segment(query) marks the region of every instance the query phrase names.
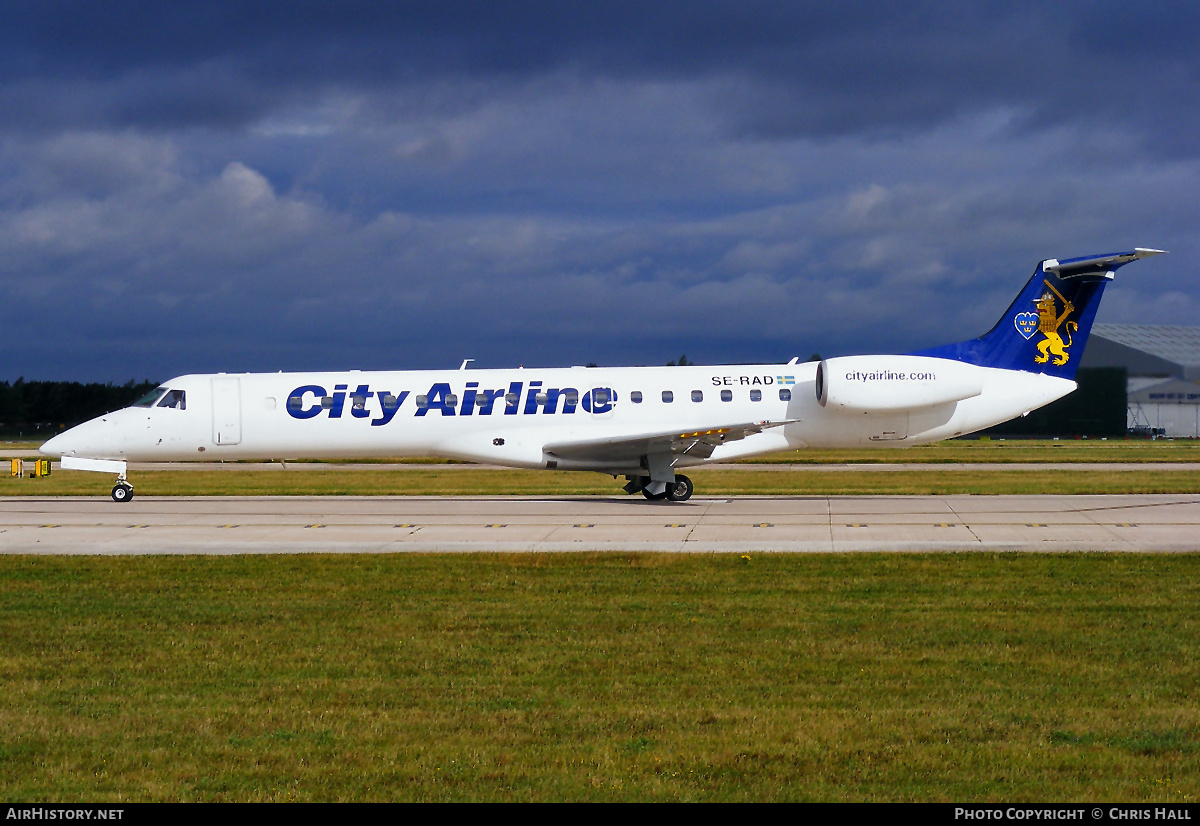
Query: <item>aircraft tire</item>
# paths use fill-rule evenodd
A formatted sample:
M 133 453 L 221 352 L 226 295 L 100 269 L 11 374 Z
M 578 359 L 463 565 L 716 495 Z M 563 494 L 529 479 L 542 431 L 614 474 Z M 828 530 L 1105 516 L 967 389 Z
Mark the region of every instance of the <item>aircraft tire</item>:
M 133 497 L 133 487 L 127 484 L 116 484 L 111 491 L 111 498 L 116 502 L 129 502 Z
M 688 477 L 681 475 L 677 475 L 674 483 L 668 485 L 665 496 L 671 501 L 678 502 L 687 501 L 692 495 L 694 488 L 693 484 Z

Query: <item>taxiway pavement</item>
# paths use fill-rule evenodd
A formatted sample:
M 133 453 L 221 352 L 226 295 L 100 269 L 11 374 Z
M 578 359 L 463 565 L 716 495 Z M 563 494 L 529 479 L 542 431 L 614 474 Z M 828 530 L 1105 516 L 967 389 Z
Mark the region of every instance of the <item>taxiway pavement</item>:
M 638 497 L 145 497 L 121 505 L 100 497 L 26 497 L 0 499 L 0 554 L 161 554 L 635 551 L 708 552 L 1039 551 L 1200 552 L 1200 494 L 1161 495 L 997 496 L 696 497 L 685 503 L 650 502 Z

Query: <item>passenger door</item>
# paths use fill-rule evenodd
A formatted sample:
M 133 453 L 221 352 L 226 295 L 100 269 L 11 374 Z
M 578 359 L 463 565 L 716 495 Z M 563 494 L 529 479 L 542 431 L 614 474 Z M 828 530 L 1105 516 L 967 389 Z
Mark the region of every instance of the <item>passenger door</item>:
M 240 379 L 236 377 L 213 377 L 212 382 L 213 426 L 213 442 L 218 445 L 234 445 L 239 443 L 241 439 Z

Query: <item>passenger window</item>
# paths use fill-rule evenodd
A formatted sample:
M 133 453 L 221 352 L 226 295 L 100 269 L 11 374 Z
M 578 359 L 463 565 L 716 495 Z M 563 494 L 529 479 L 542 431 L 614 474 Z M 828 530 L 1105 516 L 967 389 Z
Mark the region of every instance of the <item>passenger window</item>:
M 732 391 L 727 389 L 723 389 L 720 394 L 722 402 L 732 402 Z
M 691 393 L 691 400 L 694 402 L 703 402 L 703 391 L 699 390 L 692 390 Z
M 566 393 L 564 397 L 565 399 L 565 405 L 568 407 L 577 407 L 579 402 L 579 395 L 578 391 L 572 390 Z
M 642 403 L 642 391 L 631 391 L 630 395 L 631 403 L 638 404 Z
M 665 389 L 662 393 L 662 399 L 663 403 L 669 403 L 673 402 L 673 392 Z
M 750 392 L 750 400 L 754 402 L 759 402 L 762 398 L 762 394 L 760 389 L 752 389 Z
M 456 407 L 458 402 L 457 394 L 446 394 L 443 399 L 443 403 L 444 407 L 449 408 Z
M 420 395 L 416 397 L 415 402 L 418 409 L 424 409 L 428 407 L 428 395 Z
M 779 391 L 779 399 L 782 401 L 790 401 L 791 397 L 791 390 L 786 388 L 780 388 Z
M 183 410 L 186 409 L 185 396 L 185 391 L 179 390 L 169 390 L 158 404 L 157 407 L 171 408 Z
M 593 396 L 592 400 L 594 405 L 603 405 L 609 403 L 609 394 L 607 388 L 598 388 L 593 391 Z

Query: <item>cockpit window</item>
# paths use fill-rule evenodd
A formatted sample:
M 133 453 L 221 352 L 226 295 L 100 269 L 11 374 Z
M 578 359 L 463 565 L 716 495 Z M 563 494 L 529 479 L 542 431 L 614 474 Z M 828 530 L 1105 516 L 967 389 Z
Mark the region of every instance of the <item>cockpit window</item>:
M 168 391 L 156 407 L 174 408 L 182 410 L 186 409 L 185 391 L 172 389 Z
M 155 402 L 167 392 L 168 388 L 164 387 L 158 387 L 141 398 L 132 405 L 134 407 L 140 407 L 149 408 L 154 406 Z

